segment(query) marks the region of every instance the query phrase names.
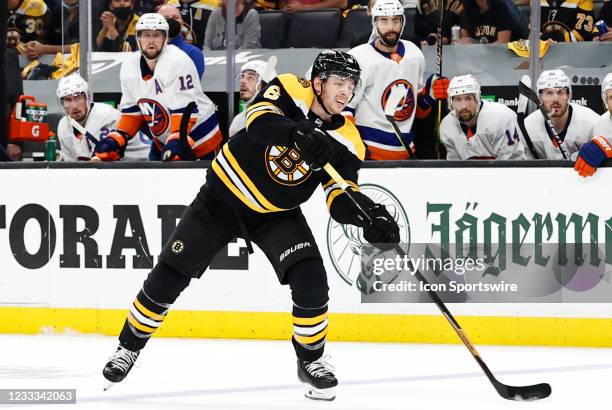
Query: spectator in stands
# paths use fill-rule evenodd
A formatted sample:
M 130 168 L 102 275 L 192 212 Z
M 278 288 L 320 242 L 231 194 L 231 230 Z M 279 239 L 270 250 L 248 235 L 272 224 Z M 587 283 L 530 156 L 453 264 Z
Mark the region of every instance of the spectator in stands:
M 135 0 L 135 10 L 136 14 L 140 16 L 146 13 L 155 13 L 162 4 L 169 3 L 174 3 L 170 1 L 159 0 Z
M 416 39 L 421 46 L 430 45 L 435 45 L 437 41 L 437 29 L 440 16 L 438 0 L 420 0 L 420 7 L 415 19 L 415 27 Z M 442 44 L 450 44 L 451 38 L 451 27 L 460 24 L 461 15 L 464 8 L 463 0 L 446 0 L 444 3 L 445 7 L 443 19 L 442 36 Z
M 289 14 L 299 11 L 315 10 L 331 8 L 335 8 L 343 10 L 349 6 L 349 0 L 291 0 L 286 2 L 282 10 Z
M 583 145 L 590 141 L 595 123 L 599 120 L 599 115 L 589 108 L 571 102 L 572 94 L 571 80 L 561 69 L 543 71 L 537 81 L 537 91 L 541 101 L 549 116 L 567 159 L 574 158 L 570 156 L 579 151 Z M 526 131 L 532 142 L 540 159 L 563 159 L 563 155 L 560 150 L 558 142 L 540 111 L 536 110 L 525 119 L 524 123 Z
M 244 4 L 244 0 L 236 0 L 236 49 L 244 49 L 261 48 L 261 29 L 259 21 L 259 16 L 256 10 L 248 7 Z M 220 8 L 213 11 L 207 23 L 204 44 L 204 50 L 221 50 L 227 48 L 227 42 L 225 29 L 226 23 L 226 0 L 221 0 L 222 4 Z
M 193 44 L 202 50 L 204 43 L 205 33 L 207 22 L 213 10 L 219 8 L 219 0 L 166 0 L 165 4 L 175 5 L 179 8 L 183 21 L 183 33 L 186 41 Z
M 30 60 L 34 60 L 45 54 L 54 54 L 59 52 L 68 53 L 70 50 L 70 46 L 79 42 L 79 0 L 65 0 L 62 2 L 63 12 L 61 7 L 53 10 L 50 14 L 45 27 L 45 37 L 43 41 L 32 40 L 26 44 L 25 54 Z M 62 23 L 62 13 L 64 18 Z
M 546 40 L 550 39 L 557 42 L 570 42 L 591 41 L 595 27 L 595 22 L 593 10 L 593 0 L 566 0 L 564 1 L 543 3 L 541 7 L 541 39 Z
M 186 53 L 194 63 L 198 72 L 200 79 L 203 77 L 205 67 L 204 64 L 204 56 L 201 50 L 193 45 L 186 42 L 183 36 L 181 29 L 183 21 L 182 20 L 181 15 L 177 7 L 170 5 L 164 5 L 159 8 L 157 12 L 167 20 L 169 27 L 169 43 L 177 47 Z
M 127 51 L 137 51 L 137 47 L 135 35 L 135 29 L 138 18 L 135 12 L 134 5 L 134 0 L 108 0 L 108 6 L 109 10 L 104 11 L 100 17 L 102 27 L 96 39 L 96 43 L 99 51 L 114 52 Z
M 8 8 L 9 16 L 6 27 L 15 29 L 19 34 L 19 42 L 26 43 L 32 41 L 44 42 L 45 28 L 50 15 L 50 10 L 43 0 L 8 0 Z
M 608 27 L 608 33 L 598 33 L 598 35 L 592 39 L 595 41 L 612 41 L 612 0 L 607 0 L 609 1 L 605 1 L 601 10 L 599 16 L 595 16 L 597 21 L 602 20 L 605 22 Z
M 508 43 L 512 37 L 512 24 L 510 20 L 510 14 L 504 3 L 500 0 L 465 0 L 465 7 L 461 17 L 461 43 L 467 44 L 472 43 L 494 44 L 495 43 Z

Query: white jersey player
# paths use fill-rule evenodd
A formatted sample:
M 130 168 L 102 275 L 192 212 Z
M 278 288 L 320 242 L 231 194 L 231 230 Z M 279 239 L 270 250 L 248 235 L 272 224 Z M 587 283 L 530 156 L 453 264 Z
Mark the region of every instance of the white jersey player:
M 409 154 L 404 147 L 413 147 L 413 139 L 412 126 L 416 114 L 420 118 L 428 115 L 435 98 L 445 99 L 448 80 L 431 76 L 425 84 L 424 78 L 425 62 L 423 54 L 419 48 L 412 43 L 400 39 L 405 23 L 403 4 L 398 0 L 378 0 L 372 8 L 372 42 L 355 47 L 349 51 L 358 61 L 362 71 L 361 81 L 354 97 L 345 110 L 344 115 L 354 118 L 355 123 L 368 150 L 366 159 L 383 160 L 392 160 L 407 159 Z M 401 132 L 403 144 L 399 140 L 391 125 L 384 115 L 387 100 L 393 87 L 398 85 L 405 87 L 406 95 L 398 104 L 395 111 L 395 120 Z M 442 93 L 433 95 L 434 91 L 441 87 Z
M 88 83 L 79 74 L 73 74 L 60 79 L 56 93 L 61 108 L 66 115 L 60 120 L 57 129 L 57 134 L 60 144 L 62 161 L 77 161 L 82 160 L 89 161 L 93 155 L 95 147 L 99 141 L 115 128 L 120 115 L 119 111 L 107 104 L 92 102 L 90 97 Z M 135 161 L 148 159 L 149 145 L 139 138 L 134 138 L 128 143 L 125 153 L 124 159 Z M 71 123 L 71 119 L 86 130 L 87 134 L 83 136 Z
M 446 160 L 486 159 L 515 160 L 525 159 L 525 155 L 516 113 L 503 104 L 481 100 L 481 89 L 476 79 L 471 75 L 462 75 L 453 78 L 450 82 L 448 89 L 449 114 L 441 121 L 440 134 L 441 140 L 447 151 Z
M 598 167 L 607 159 L 612 157 L 612 73 L 608 73 L 605 77 L 602 83 L 602 98 L 604 106 L 606 110 L 597 121 L 594 127 L 593 139 L 582 146 L 575 164 L 575 169 L 581 176 L 585 177 L 593 175 Z
M 570 102 L 572 95 L 571 80 L 561 69 L 543 71 L 537 81 L 537 91 L 544 107 L 547 111 L 555 129 L 559 135 L 563 150 L 568 159 L 575 156 L 582 146 L 590 140 L 593 134 L 593 128 L 598 116 L 593 110 Z M 558 145 L 541 112 L 537 110 L 528 116 L 525 120 L 525 128 L 533 143 L 534 147 L 540 158 L 545 159 L 564 159 Z
M 115 160 L 120 158 L 126 143 L 145 124 L 153 138 L 153 145 L 150 158 L 156 160 L 162 159 L 169 160 L 212 159 L 222 139 L 215 112 L 215 106 L 203 93 L 196 68 L 191 59 L 184 52 L 172 45 L 167 45 L 168 33 L 168 24 L 162 16 L 156 13 L 148 13 L 141 16 L 136 26 L 136 33 L 140 51 L 131 54 L 124 60 L 120 73 L 122 96 L 120 108 L 122 114 L 117 126 L 117 132 L 111 133 L 96 149 L 97 158 L 104 160 Z M 198 106 L 190 118 L 187 143 L 179 138 L 180 122 L 188 104 L 193 101 Z
M 267 65 L 272 63 L 261 60 L 253 60 L 244 64 L 241 68 L 239 77 L 240 87 L 240 100 L 248 106 L 255 98 L 258 93 L 269 81 L 277 76 L 277 74 L 274 68 L 267 69 Z M 232 137 L 242 130 L 246 128 L 246 107 L 245 110 L 235 116 L 229 128 L 229 137 Z M 267 74 L 270 78 L 264 78 Z

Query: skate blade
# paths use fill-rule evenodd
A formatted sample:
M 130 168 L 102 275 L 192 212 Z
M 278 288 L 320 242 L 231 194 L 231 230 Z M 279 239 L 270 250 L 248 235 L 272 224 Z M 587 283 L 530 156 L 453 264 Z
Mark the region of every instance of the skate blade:
M 335 387 L 324 389 L 318 389 L 311 385 L 304 382 L 304 396 L 312 400 L 316 400 L 333 401 L 335 398 Z

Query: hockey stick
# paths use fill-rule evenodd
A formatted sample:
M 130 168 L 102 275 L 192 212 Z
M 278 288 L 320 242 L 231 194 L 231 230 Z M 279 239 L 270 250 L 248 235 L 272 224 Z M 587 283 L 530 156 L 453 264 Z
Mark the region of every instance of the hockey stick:
M 537 93 L 532 89 L 521 81 L 520 80 L 518 87 L 519 93 L 523 95 L 535 103 L 542 114 L 552 134 L 552 139 L 554 139 L 557 144 L 563 158 L 564 159 L 568 159 L 568 158 L 562 146 L 562 142 L 560 137 L 553 125 L 548 113 L 545 108 L 541 102 Z
M 79 123 L 75 120 L 72 117 L 68 116 L 68 120 L 69 124 L 81 134 L 86 137 L 87 140 L 94 144 L 94 148 L 98 145 L 99 141 L 91 134 Z
M 190 145 L 188 141 L 189 124 L 191 117 L 192 113 L 197 109 L 197 105 L 194 101 L 190 101 L 186 107 L 182 115 L 179 127 L 179 140 L 182 146 L 187 148 L 189 153 L 187 154 L 188 158 L 181 158 L 184 160 L 190 161 L 194 161 L 197 159 L 195 155 L 191 149 Z M 169 155 L 166 155 L 162 160 L 170 160 Z M 165 154 L 171 154 L 167 150 Z
M 390 92 L 385 106 L 384 113 L 385 117 L 391 125 L 399 141 L 403 148 L 407 151 L 408 159 L 412 160 L 416 159 L 412 152 L 410 148 L 405 145 L 403 140 L 401 131 L 397 125 L 395 121 L 395 113 L 398 105 L 401 100 L 406 97 L 407 89 L 404 89 L 401 85 L 397 85 L 392 88 Z
M 266 83 L 270 82 L 270 81 L 276 77 L 276 66 L 278 61 L 277 56 L 274 55 L 270 56 L 266 64 L 266 66 L 264 72 L 260 81 L 264 81 Z
M 526 400 L 538 400 L 548 397 L 551 393 L 551 386 L 547 383 L 525 386 L 512 386 L 504 384 L 497 380 L 467 336 L 467 335 L 439 297 L 436 292 L 430 289 L 428 282 L 420 271 L 415 269 L 410 259 L 407 257 L 408 267 L 414 274 L 418 280 L 426 285 L 428 294 L 440 310 L 481 368 L 500 396 L 506 399 L 519 401 Z M 335 182 L 340 185 L 344 192 L 355 205 L 359 211 L 368 221 L 372 222 L 373 218 L 357 201 L 349 188 L 349 185 L 335 169 L 328 163 L 323 167 L 326 171 Z M 406 254 L 399 244 L 395 246 L 396 252 L 403 258 Z
M 442 75 L 442 54 L 443 52 L 442 37 L 443 39 L 442 32 L 444 9 L 444 0 L 440 0 L 439 5 L 440 9 L 440 13 L 438 25 L 437 30 L 437 38 L 436 61 L 436 72 L 439 79 Z M 440 159 L 440 139 L 441 141 L 440 133 L 441 121 L 442 105 L 442 101 L 438 99 L 437 121 L 436 126 L 436 130 L 435 151 L 437 159 Z
M 528 98 L 524 94 L 519 93 L 518 105 L 517 110 L 517 122 L 529 149 L 534 159 L 540 159 L 537 153 L 529 135 L 525 127 L 524 122 L 526 115 L 528 102 Z M 529 87 L 531 86 L 531 78 L 527 75 L 523 75 L 520 81 L 524 84 Z

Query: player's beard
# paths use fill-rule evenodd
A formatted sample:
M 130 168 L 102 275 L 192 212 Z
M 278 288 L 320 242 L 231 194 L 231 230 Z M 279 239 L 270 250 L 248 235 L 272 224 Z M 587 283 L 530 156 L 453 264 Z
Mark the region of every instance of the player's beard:
M 564 116 L 568 109 L 569 105 L 569 103 L 564 105 L 562 104 L 551 104 L 550 109 L 548 109 L 549 115 L 552 118 L 560 118 Z
M 141 49 L 141 52 L 146 59 L 151 60 L 157 60 L 163 50 L 163 45 L 162 48 L 157 51 L 153 52 L 149 52 L 145 47 L 145 49 Z
M 384 34 L 385 35 L 380 35 L 382 43 L 390 47 L 395 47 L 399 41 L 399 33 L 395 31 L 391 31 Z
M 465 110 L 462 110 L 457 114 L 459 121 L 463 123 L 467 123 L 473 120 L 476 116 L 476 111 L 471 111 L 467 109 L 463 109 Z

